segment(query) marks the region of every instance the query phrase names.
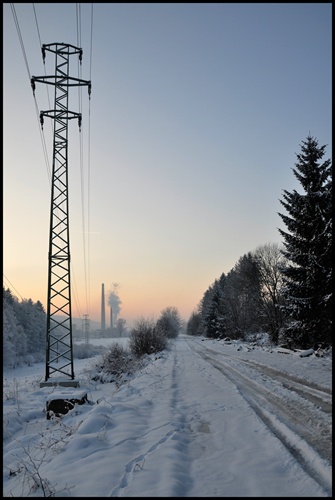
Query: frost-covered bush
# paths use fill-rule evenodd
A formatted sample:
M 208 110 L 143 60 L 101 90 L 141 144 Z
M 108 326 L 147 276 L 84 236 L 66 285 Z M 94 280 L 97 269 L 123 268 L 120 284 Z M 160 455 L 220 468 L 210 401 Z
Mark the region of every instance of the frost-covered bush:
M 118 376 L 123 373 L 131 373 L 133 368 L 134 361 L 134 357 L 129 350 L 120 344 L 116 343 L 109 348 L 108 352 L 103 355 L 103 360 L 104 370 L 110 374 Z
M 150 354 L 162 351 L 167 347 L 167 341 L 166 337 L 161 329 L 157 327 L 154 321 L 149 319 L 141 318 L 135 322 L 130 334 L 130 339 L 129 343 L 131 352 L 136 356 L 140 357 L 146 354 Z
M 95 367 L 94 373 L 92 379 L 97 381 L 98 380 L 104 383 L 107 382 L 116 382 L 119 384 L 126 380 L 140 368 L 141 364 L 134 354 L 128 349 L 121 344 L 115 343 L 102 355 L 101 360 Z

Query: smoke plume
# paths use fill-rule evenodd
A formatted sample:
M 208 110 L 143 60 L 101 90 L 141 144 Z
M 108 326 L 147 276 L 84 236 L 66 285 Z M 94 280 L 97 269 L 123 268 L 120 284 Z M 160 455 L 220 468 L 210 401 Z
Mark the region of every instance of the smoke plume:
M 121 306 L 122 302 L 119 297 L 118 294 L 118 289 L 120 285 L 117 283 L 113 283 L 113 290 L 109 292 L 108 299 L 108 304 L 111 309 L 112 307 L 114 325 L 117 320 L 119 314 L 121 310 Z

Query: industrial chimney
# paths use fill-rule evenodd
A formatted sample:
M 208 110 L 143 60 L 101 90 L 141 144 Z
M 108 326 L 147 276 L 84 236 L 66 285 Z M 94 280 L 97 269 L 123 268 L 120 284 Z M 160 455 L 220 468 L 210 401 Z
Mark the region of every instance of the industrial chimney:
M 102 284 L 102 289 L 101 306 L 101 331 L 104 331 L 105 329 L 105 297 L 104 288 L 104 284 Z

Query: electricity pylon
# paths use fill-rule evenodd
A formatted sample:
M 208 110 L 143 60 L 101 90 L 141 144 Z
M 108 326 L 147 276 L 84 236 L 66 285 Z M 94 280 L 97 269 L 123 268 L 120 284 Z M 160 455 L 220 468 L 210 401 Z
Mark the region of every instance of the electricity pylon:
M 90 316 L 88 314 L 84 314 L 83 323 L 83 328 L 85 336 L 85 347 L 87 350 L 89 343 L 89 327 L 90 321 L 88 317 Z
M 69 76 L 69 65 L 70 55 L 78 54 L 80 63 L 82 59 L 82 49 L 69 44 L 59 43 L 43 44 L 42 49 L 43 63 L 47 51 L 55 53 L 55 74 L 51 76 L 32 76 L 31 83 L 34 94 L 36 82 L 55 86 L 54 109 L 40 112 L 40 120 L 43 128 L 44 116 L 54 120 L 53 151 L 51 197 L 48 272 L 47 323 L 46 332 L 46 358 L 45 385 L 52 385 L 53 382 L 60 385 L 78 385 L 73 382 L 74 378 L 72 332 L 71 292 L 70 281 L 70 255 L 69 232 L 68 197 L 68 121 L 77 117 L 80 130 L 82 114 L 68 110 L 69 87 L 88 86 L 89 96 L 91 92 L 91 82 Z M 55 373 L 58 378 L 51 379 Z

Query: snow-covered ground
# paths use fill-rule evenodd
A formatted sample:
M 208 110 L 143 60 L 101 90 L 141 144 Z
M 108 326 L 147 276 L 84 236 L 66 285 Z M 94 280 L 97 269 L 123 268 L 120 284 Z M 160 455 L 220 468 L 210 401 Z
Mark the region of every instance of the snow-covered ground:
M 84 497 L 123 496 L 135 497 L 162 496 L 208 497 L 212 496 L 299 497 L 332 496 L 331 434 L 332 422 L 332 355 L 299 357 L 299 353 L 283 352 L 245 343 L 221 341 L 180 336 L 162 353 L 148 357 L 143 367 L 118 388 L 115 383 L 103 383 L 91 379 L 97 358 L 75 360 L 75 374 L 80 383 L 80 390 L 86 390 L 89 402 L 81 405 L 60 418 L 46 419 L 45 411 L 46 401 L 57 388 L 39 386 L 44 374 L 44 364 L 4 372 L 3 394 L 4 412 L 4 470 L 3 474 L 4 496 L 63 496 Z M 96 344 L 116 342 L 128 343 L 128 339 L 113 340 L 97 339 Z

